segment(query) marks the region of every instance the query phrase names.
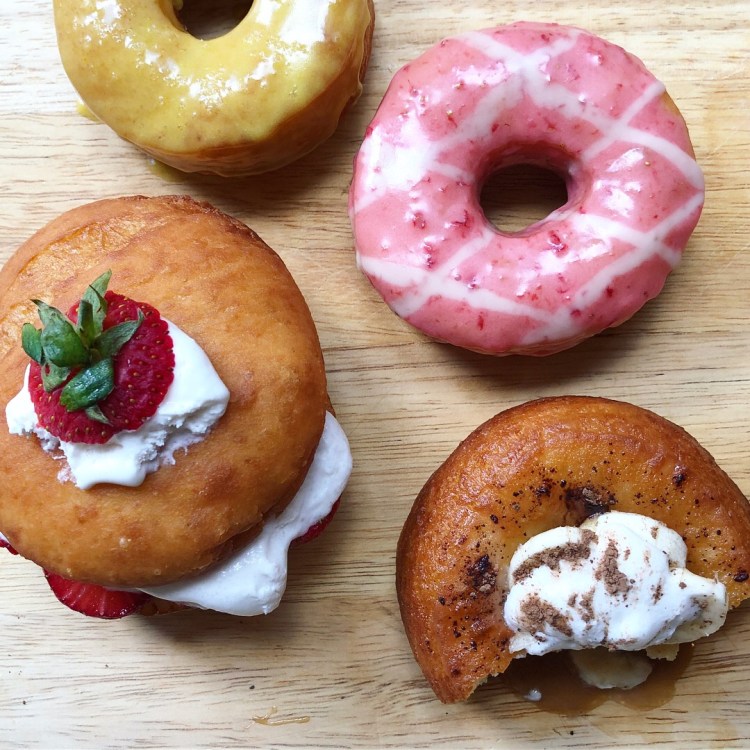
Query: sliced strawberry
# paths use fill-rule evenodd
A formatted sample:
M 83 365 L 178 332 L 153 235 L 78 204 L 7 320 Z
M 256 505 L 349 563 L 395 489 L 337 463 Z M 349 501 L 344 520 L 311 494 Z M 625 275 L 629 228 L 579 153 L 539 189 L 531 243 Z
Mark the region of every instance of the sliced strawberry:
M 95 404 L 104 420 L 91 418 L 85 409 L 71 410 L 61 402 L 62 389 L 81 369 L 73 369 L 60 386 L 49 392 L 45 390 L 42 369 L 48 366 L 32 360 L 29 373 L 29 389 L 40 426 L 65 442 L 104 443 L 120 430 L 136 430 L 156 412 L 173 380 L 174 360 L 173 343 L 166 323 L 155 308 L 145 303 L 136 302 L 124 296 L 109 291 L 103 296 L 107 303 L 107 312 L 101 327 L 104 332 L 125 322 L 138 320 L 139 313 L 144 317 L 137 329 L 112 357 L 114 371 L 112 391 Z M 79 304 L 75 304 L 67 314 L 71 322 L 77 323 Z
M 69 580 L 59 575 L 45 570 L 45 576 L 50 587 L 59 601 L 71 609 L 87 616 L 105 619 L 116 619 L 124 617 L 138 611 L 150 597 L 146 593 L 111 590 L 98 585 Z
M 117 324 L 137 318 L 139 308 L 145 318 L 131 339 L 124 344 L 115 357 L 115 388 L 100 404 L 100 408 L 116 431 L 138 429 L 144 422 L 155 414 L 173 380 L 175 361 L 173 343 L 166 323 L 155 308 L 145 303 L 140 303 L 118 294 L 108 291 L 105 297 L 110 306 L 104 323 L 104 330 Z
M 91 419 L 82 410 L 70 412 L 60 402 L 61 387 L 49 393 L 43 387 L 41 368 L 36 362 L 32 362 L 29 369 L 28 387 L 31 399 L 40 425 L 53 435 L 66 442 L 89 443 L 87 444 L 104 443 L 116 432 L 111 426 Z
M 332 520 L 340 505 L 340 499 L 337 499 L 330 511 L 325 517 L 314 524 L 305 532 L 300 536 L 294 539 L 292 543 L 294 545 L 299 545 L 304 544 L 314 539 L 319 536 Z
M 8 550 L 12 555 L 18 555 L 18 553 L 8 541 L 0 534 L 0 548 L 4 548 Z

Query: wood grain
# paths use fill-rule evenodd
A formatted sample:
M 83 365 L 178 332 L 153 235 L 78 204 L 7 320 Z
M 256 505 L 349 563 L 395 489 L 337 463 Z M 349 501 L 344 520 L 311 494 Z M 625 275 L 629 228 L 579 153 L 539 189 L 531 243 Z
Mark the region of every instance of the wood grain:
M 683 425 L 710 450 L 746 493 L 750 493 L 750 350 L 747 323 L 750 313 L 750 63 L 750 1 L 668 3 L 663 0 L 521 3 L 425 3 L 420 0 L 380 0 L 372 62 L 364 95 L 335 136 L 313 154 L 275 174 L 244 180 L 184 176 L 156 166 L 102 125 L 81 116 L 57 55 L 50 2 L 0 3 L 0 259 L 4 260 L 32 232 L 62 211 L 86 201 L 121 194 L 187 193 L 210 201 L 249 224 L 282 256 L 305 294 L 319 328 L 327 362 L 332 400 L 352 442 L 356 469 L 338 516 L 322 539 L 294 554 L 285 603 L 271 616 L 247 619 L 197 612 L 108 623 L 86 620 L 57 605 L 34 566 L 5 554 L 0 562 L 0 665 L 0 741 L 5 747 L 82 748 L 157 747 L 395 747 L 499 748 L 644 746 L 722 748 L 750 746 L 748 699 L 750 664 L 750 611 L 740 607 L 717 636 L 698 644 L 672 699 L 660 707 L 638 711 L 609 699 L 583 716 L 551 714 L 516 695 L 501 679 L 484 686 L 468 704 L 446 707 L 436 701 L 411 657 L 398 615 L 394 589 L 394 548 L 401 525 L 422 483 L 468 431 L 503 408 L 542 395 L 577 393 L 629 399 Z M 663 293 L 628 323 L 561 354 L 544 360 L 487 358 L 428 341 L 392 315 L 355 268 L 346 205 L 351 163 L 362 134 L 395 70 L 443 36 L 521 19 L 575 23 L 630 49 L 662 79 L 687 120 L 708 187 L 706 209 L 684 259 Z M 492 207 L 492 219 L 521 222 L 534 216 L 554 197 L 555 185 L 537 185 L 535 177 L 509 207 Z

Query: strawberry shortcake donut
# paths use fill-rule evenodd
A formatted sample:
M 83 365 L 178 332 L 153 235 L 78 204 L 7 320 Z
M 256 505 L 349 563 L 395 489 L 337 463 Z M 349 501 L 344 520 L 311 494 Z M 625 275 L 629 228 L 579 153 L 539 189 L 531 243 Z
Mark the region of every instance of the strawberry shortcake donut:
M 351 470 L 351 451 L 328 398 L 324 360 L 313 319 L 301 292 L 279 256 L 248 227 L 215 208 L 185 196 L 127 196 L 81 205 L 56 218 L 23 243 L 0 270 L 0 400 L 6 421 L 0 425 L 0 473 L 6 484 L 0 504 L 0 542 L 44 569 L 51 588 L 63 604 L 83 614 L 108 619 L 173 603 L 246 616 L 268 613 L 279 605 L 286 585 L 288 547 L 317 536 L 332 517 Z
M 397 72 L 367 133 L 355 163 L 349 203 L 359 266 L 395 313 L 426 334 L 451 344 L 486 353 L 545 355 L 563 350 L 600 331 L 624 322 L 659 292 L 678 261 L 703 208 L 704 184 L 683 119 L 660 82 L 632 54 L 583 30 L 551 24 L 519 23 L 508 26 L 465 34 L 443 41 Z M 569 201 L 544 219 L 519 232 L 501 232 L 488 221 L 480 205 L 481 186 L 493 172 L 513 164 L 537 164 L 559 173 L 566 181 Z

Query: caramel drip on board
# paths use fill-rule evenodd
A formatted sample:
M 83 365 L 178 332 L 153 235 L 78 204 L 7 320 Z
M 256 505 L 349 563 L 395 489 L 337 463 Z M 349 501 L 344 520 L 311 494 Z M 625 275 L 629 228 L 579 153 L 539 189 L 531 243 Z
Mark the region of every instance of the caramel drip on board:
M 520 697 L 537 705 L 540 710 L 563 715 L 583 715 L 607 701 L 612 700 L 632 708 L 642 710 L 655 708 L 666 704 L 674 697 L 677 681 L 687 669 L 693 655 L 693 646 L 683 644 L 675 661 L 653 660 L 653 671 L 645 682 L 629 690 L 617 689 L 599 689 L 583 682 L 566 653 L 557 652 L 537 657 L 531 656 L 515 660 L 501 678 L 510 689 Z

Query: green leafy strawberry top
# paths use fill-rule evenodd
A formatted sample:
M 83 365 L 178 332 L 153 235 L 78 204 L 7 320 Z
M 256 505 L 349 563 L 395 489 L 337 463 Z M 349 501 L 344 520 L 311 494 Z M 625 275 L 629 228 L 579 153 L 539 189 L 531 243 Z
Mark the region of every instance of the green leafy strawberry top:
M 105 295 L 112 273 L 108 270 L 88 286 L 77 306 L 77 320 L 72 320 L 59 310 L 40 300 L 34 299 L 42 324 L 41 330 L 27 322 L 22 329 L 22 345 L 24 350 L 40 367 L 44 390 L 49 393 L 62 386 L 59 401 L 70 412 L 83 410 L 90 419 L 107 424 L 108 420 L 97 404 L 113 391 L 115 370 L 113 359 L 125 343 L 131 339 L 145 318 L 139 309 L 137 318 L 103 329 L 108 307 Z

